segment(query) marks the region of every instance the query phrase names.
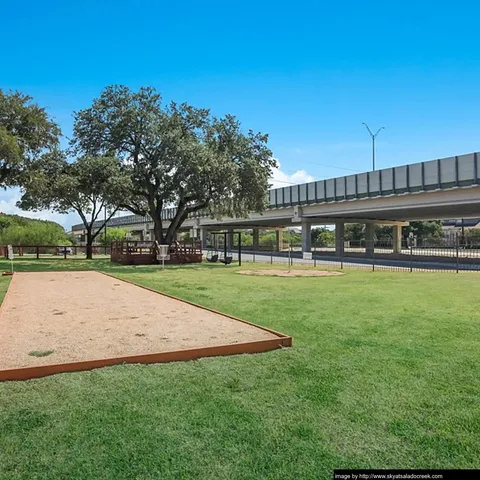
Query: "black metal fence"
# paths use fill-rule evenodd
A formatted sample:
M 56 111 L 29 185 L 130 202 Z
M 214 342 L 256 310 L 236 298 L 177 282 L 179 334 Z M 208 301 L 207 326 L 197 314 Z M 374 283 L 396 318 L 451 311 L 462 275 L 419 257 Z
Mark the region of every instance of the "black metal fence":
M 301 243 L 284 244 L 280 251 L 269 247 L 261 247 L 255 250 L 250 246 L 242 246 L 242 262 L 257 262 L 275 264 L 321 267 L 340 269 L 350 268 L 372 270 L 384 270 L 409 272 L 418 271 L 429 271 L 458 272 L 463 271 L 480 272 L 480 243 L 474 243 L 471 239 L 459 234 L 446 239 L 432 238 L 414 238 L 404 239 L 396 245 L 383 239 L 376 239 L 372 241 L 349 241 L 342 239 L 338 245 L 333 244 L 325 244 L 320 242 L 311 244 L 310 252 L 303 251 Z M 235 247 L 229 254 L 233 256 L 233 262 L 237 260 L 238 254 Z M 208 248 L 208 252 L 215 253 L 215 248 Z
M 65 258 L 81 258 L 86 256 L 86 246 L 75 245 L 73 246 L 37 245 L 13 245 L 12 247 L 14 255 L 18 257 L 35 258 L 39 259 L 42 258 L 54 257 Z M 92 255 L 97 257 L 102 256 L 109 256 L 111 252 L 110 246 L 94 245 L 92 248 Z M 0 248 L 0 256 L 7 256 L 7 246 L 3 244 Z

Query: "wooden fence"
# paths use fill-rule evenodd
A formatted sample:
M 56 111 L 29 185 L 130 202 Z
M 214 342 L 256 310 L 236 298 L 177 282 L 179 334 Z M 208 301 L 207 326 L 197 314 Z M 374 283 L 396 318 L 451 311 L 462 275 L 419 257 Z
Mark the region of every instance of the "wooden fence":
M 137 241 L 118 241 L 111 244 L 111 261 L 117 263 L 135 265 L 142 265 L 155 264 L 159 263 L 157 256 L 157 242 Z M 165 264 L 173 264 L 198 263 L 202 262 L 202 251 L 200 242 L 177 242 L 169 248 L 169 259 L 165 260 Z

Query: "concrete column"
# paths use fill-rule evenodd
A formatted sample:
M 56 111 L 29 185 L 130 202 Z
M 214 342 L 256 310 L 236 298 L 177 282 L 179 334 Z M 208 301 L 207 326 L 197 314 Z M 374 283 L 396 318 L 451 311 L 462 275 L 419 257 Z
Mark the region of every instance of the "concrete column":
M 402 245 L 402 226 L 398 225 L 394 225 L 393 228 L 393 253 L 395 254 L 399 254 L 401 253 Z
M 232 250 L 233 248 L 233 228 L 230 228 L 226 231 L 228 232 L 227 237 L 227 250 Z
M 302 251 L 305 252 L 311 252 L 311 224 L 307 222 L 309 221 L 303 220 L 302 221 Z
M 345 228 L 345 224 L 343 220 L 338 220 L 335 224 L 335 255 L 341 257 L 343 257 L 344 253 L 344 242 Z
M 199 234 L 201 245 L 202 250 L 205 250 L 207 247 L 207 229 L 203 227 L 199 229 Z
M 375 224 L 373 223 L 367 223 L 366 225 L 365 236 L 365 256 L 371 259 L 374 255 L 374 232 Z
M 253 228 L 253 234 L 252 232 L 253 238 L 253 243 L 252 243 L 254 252 L 259 250 L 259 228 Z
M 278 252 L 282 251 L 284 246 L 283 241 L 283 230 L 276 230 L 276 251 Z

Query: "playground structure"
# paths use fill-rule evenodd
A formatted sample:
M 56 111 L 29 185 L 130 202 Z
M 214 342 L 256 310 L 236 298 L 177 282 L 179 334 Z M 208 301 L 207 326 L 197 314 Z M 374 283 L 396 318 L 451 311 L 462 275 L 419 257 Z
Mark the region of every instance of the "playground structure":
M 158 264 L 162 262 L 159 256 L 159 244 L 154 241 L 116 241 L 111 244 L 111 262 L 127 265 L 143 265 Z M 165 265 L 179 264 L 202 263 L 202 251 L 200 242 L 183 242 L 175 241 L 169 248 L 169 258 L 164 260 Z

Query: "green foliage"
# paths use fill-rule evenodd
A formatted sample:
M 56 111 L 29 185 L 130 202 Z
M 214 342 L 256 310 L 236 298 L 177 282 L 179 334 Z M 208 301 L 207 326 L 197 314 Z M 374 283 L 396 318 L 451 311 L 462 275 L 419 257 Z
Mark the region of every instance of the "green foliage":
M 154 222 L 155 238 L 163 243 L 172 243 L 176 233 L 189 214 L 204 208 L 213 216 L 243 216 L 252 211 L 262 212 L 266 205 L 270 174 L 276 163 L 266 145 L 268 136 L 250 131 L 244 135 L 237 119 L 230 115 L 220 118 L 213 117 L 209 110 L 195 108 L 186 104 L 177 105 L 173 102 L 164 107 L 160 94 L 153 88 L 145 87 L 135 93 L 125 86 L 111 86 L 103 90 L 99 98 L 95 99 L 92 106 L 75 114 L 73 148 L 78 153 L 92 155 L 114 155 L 121 159 L 123 168 L 131 180 L 130 195 L 123 197 L 121 207 L 137 214 L 150 214 Z M 164 233 L 160 212 L 167 204 L 177 206 L 177 212 Z
M 78 237 L 72 232 L 70 232 L 67 236 L 69 244 L 73 245 L 77 245 L 79 241 Z
M 249 247 L 253 246 L 253 236 L 251 232 L 247 232 L 243 231 L 242 233 L 241 231 L 241 241 L 243 246 Z
M 47 114 L 45 110 L 32 102 L 32 97 L 16 92 L 7 93 L 0 89 L 0 188 L 19 183 L 26 168 L 43 152 L 58 146 L 58 138 L 61 133 L 59 128 Z
M 272 248 L 275 246 L 276 242 L 276 236 L 275 232 L 271 232 L 268 231 L 264 232 L 260 232 L 259 235 L 259 246 L 262 247 L 268 247 Z M 253 238 L 252 236 L 252 240 L 253 242 Z
M 375 232 L 375 237 L 378 239 L 392 239 L 393 237 L 393 226 L 389 225 L 375 225 L 374 234 Z
M 326 247 L 330 246 L 335 245 L 335 232 L 326 228 L 325 226 L 320 228 L 316 228 L 311 230 L 311 241 L 313 246 L 318 247 Z
M 91 258 L 91 246 L 96 237 L 100 234 L 104 226 L 117 210 L 119 204 L 125 196 L 129 185 L 129 179 L 123 173 L 116 159 L 109 157 L 80 157 L 72 162 L 68 162 L 64 153 L 58 151 L 44 155 L 29 172 L 29 178 L 23 183 L 23 195 L 18 205 L 25 210 L 37 210 L 48 209 L 63 213 L 74 211 L 78 213 L 87 231 L 87 256 Z M 103 224 L 98 231 L 93 232 L 93 224 L 98 219 L 103 219 Z M 106 220 L 102 216 L 108 209 L 108 214 Z
M 125 228 L 117 227 L 115 228 L 107 228 L 107 234 L 105 240 L 105 228 L 101 234 L 100 243 L 105 246 L 106 245 L 110 245 L 112 242 L 117 241 L 124 240 L 131 230 Z
M 410 225 L 403 228 L 403 235 L 407 237 L 412 232 L 415 237 L 422 238 L 430 238 L 443 237 L 442 224 L 441 220 L 435 220 L 433 221 L 414 221 L 410 222 Z
M 441 220 L 436 220 L 434 221 L 414 221 L 410 222 L 410 226 L 403 227 L 402 231 L 403 237 L 408 237 L 411 231 L 416 237 L 423 238 L 439 238 L 443 236 Z M 345 224 L 345 240 L 350 241 L 359 241 L 365 239 L 365 224 L 354 223 L 356 224 Z M 390 225 L 375 225 L 375 238 L 380 239 L 391 238 L 393 233 L 393 227 Z
M 346 241 L 359 241 L 363 239 L 364 239 L 365 235 L 364 236 L 365 225 L 356 223 L 352 224 L 351 223 L 349 224 L 345 224 L 344 239 Z
M 276 231 L 260 231 L 259 236 L 259 246 L 265 248 L 274 249 L 276 246 Z M 282 231 L 283 239 L 284 244 L 289 245 L 290 243 L 293 245 L 298 245 L 301 241 L 301 234 L 297 232 L 287 231 Z M 253 237 L 250 233 L 251 242 L 247 244 L 248 246 L 253 245 Z
M 62 226 L 54 222 L 31 219 L 15 215 L 10 215 L 0 214 L 0 244 L 25 245 L 67 245 L 71 244 L 68 236 Z
M 301 232 L 299 232 L 291 230 L 287 230 L 283 232 L 283 237 L 284 241 L 286 244 L 299 245 L 301 244 Z
M 470 228 L 465 231 L 466 236 L 471 237 L 469 238 L 474 239 L 476 240 L 480 239 L 480 229 L 474 228 Z

